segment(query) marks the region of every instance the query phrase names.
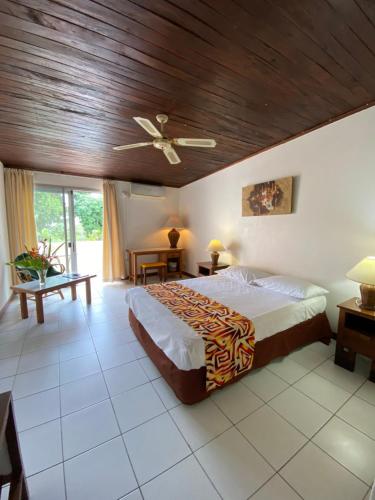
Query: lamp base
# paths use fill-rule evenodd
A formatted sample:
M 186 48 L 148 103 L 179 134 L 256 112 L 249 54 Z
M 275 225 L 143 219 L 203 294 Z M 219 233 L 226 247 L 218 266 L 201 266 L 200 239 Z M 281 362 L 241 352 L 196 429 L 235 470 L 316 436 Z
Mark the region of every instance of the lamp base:
M 219 256 L 219 252 L 212 252 L 211 255 L 211 261 L 213 266 L 217 266 L 218 264 Z
M 375 310 L 375 286 L 373 285 L 361 284 L 360 287 L 361 296 L 361 300 L 356 302 L 358 303 L 357 304 L 360 308 L 370 310 Z
M 170 244 L 170 248 L 177 248 L 177 244 L 180 237 L 180 233 L 174 228 L 168 232 L 168 236 Z

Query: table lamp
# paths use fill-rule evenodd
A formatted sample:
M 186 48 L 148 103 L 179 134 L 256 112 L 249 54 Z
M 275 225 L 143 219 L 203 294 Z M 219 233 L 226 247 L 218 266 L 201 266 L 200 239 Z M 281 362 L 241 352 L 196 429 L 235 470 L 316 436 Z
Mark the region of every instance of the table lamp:
M 225 247 L 223 245 L 220 240 L 214 239 L 210 241 L 206 250 L 211 252 L 211 257 L 212 265 L 215 266 L 218 264 L 219 254 L 220 251 L 225 251 Z
M 180 233 L 176 228 L 181 229 L 183 228 L 183 224 L 181 218 L 177 215 L 172 215 L 170 216 L 169 216 L 166 222 L 163 227 L 166 228 L 170 228 L 172 229 L 168 232 L 168 236 L 170 244 L 170 248 L 177 248 L 177 244 L 180 237 Z
M 375 256 L 368 256 L 362 260 L 345 275 L 350 279 L 357 282 L 361 283 L 360 288 L 361 296 L 361 300 L 358 304 L 358 306 L 364 309 L 368 309 L 375 310 Z

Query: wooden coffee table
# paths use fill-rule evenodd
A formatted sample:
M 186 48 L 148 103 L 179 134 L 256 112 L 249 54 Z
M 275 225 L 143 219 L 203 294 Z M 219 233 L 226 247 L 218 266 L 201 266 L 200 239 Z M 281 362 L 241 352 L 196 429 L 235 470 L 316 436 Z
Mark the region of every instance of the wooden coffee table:
M 39 323 L 44 323 L 43 297 L 46 293 L 55 291 L 64 288 L 71 287 L 71 296 L 73 301 L 77 299 L 76 285 L 83 282 L 86 282 L 86 303 L 91 305 L 91 284 L 90 280 L 97 276 L 94 274 L 92 275 L 86 275 L 76 278 L 66 278 L 62 276 L 55 276 L 46 279 L 46 284 L 41 288 L 39 280 L 35 280 L 17 285 L 11 287 L 13 291 L 19 295 L 20 301 L 21 317 L 24 319 L 28 318 L 27 294 L 35 296 L 37 321 Z

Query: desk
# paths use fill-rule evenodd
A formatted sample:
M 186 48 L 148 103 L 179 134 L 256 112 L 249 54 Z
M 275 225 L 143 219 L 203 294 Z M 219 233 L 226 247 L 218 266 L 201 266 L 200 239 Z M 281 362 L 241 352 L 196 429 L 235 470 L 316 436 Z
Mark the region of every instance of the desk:
M 181 279 L 182 277 L 182 253 L 184 249 L 180 248 L 165 248 L 161 247 L 159 248 L 137 249 L 127 249 L 127 251 L 129 262 L 129 280 L 134 282 L 136 286 L 138 279 L 138 257 L 146 255 L 155 255 L 157 260 L 163 262 L 167 264 L 167 276 L 172 275 L 178 273 Z M 175 271 L 170 270 L 170 266 L 168 266 L 170 262 L 176 262 L 177 266 Z

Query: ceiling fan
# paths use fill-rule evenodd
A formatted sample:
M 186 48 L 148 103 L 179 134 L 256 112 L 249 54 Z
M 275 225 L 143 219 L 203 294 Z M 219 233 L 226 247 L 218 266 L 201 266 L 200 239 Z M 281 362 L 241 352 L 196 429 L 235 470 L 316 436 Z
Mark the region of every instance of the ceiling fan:
M 216 146 L 216 141 L 212 139 L 177 138 L 170 138 L 164 134 L 164 126 L 168 120 L 168 116 L 164 114 L 159 114 L 155 116 L 160 126 L 160 132 L 149 119 L 138 117 L 132 117 L 136 122 L 154 138 L 151 142 L 144 142 L 127 145 L 117 146 L 112 149 L 118 151 L 152 145 L 156 148 L 162 150 L 170 164 L 179 164 L 181 161 L 173 146 L 199 147 L 212 148 Z

